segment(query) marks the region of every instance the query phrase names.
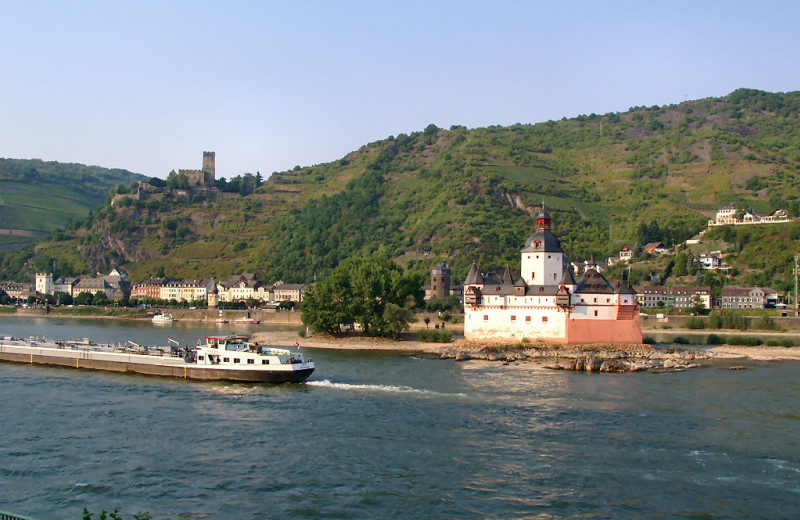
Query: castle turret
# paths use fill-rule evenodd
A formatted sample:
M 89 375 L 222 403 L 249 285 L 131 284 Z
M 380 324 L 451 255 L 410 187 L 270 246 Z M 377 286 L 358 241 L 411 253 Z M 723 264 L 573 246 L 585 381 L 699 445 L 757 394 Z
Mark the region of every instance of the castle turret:
M 451 269 L 443 262 L 439 262 L 431 271 L 431 297 L 436 298 L 441 298 L 450 296 L 451 278 Z
M 207 292 L 207 304 L 209 308 L 216 308 L 219 302 L 219 292 L 216 283 L 212 277 L 210 284 L 210 286 Z
M 550 231 L 550 216 L 543 207 L 536 219 L 536 232 L 527 239 L 525 246 L 521 252 L 521 265 L 522 277 L 528 285 L 557 285 L 563 273 L 563 254 L 558 238 Z

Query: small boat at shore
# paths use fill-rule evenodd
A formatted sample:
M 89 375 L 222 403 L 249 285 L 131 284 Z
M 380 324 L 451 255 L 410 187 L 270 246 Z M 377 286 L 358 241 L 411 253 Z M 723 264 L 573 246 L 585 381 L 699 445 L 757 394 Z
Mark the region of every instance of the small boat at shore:
M 279 383 L 299 383 L 308 378 L 315 369 L 314 361 L 300 353 L 281 348 L 260 345 L 251 341 L 248 335 L 208 336 L 193 349 L 176 346 L 160 347 L 142 347 L 128 341 L 128 346 L 112 345 L 96 345 L 86 339 L 82 342 L 56 341 L 33 337 L 26 339 L 0 335 L 0 361 L 19 363 L 58 366 L 82 369 L 150 375 L 208 381 L 254 382 Z
M 232 322 L 234 324 L 240 324 L 253 325 L 261 323 L 259 322 L 261 321 L 255 319 L 248 316 L 244 317 L 241 317 L 233 319 Z
M 153 316 L 152 321 L 155 324 L 166 324 L 174 322 L 174 318 L 171 314 L 163 313 L 163 312 Z

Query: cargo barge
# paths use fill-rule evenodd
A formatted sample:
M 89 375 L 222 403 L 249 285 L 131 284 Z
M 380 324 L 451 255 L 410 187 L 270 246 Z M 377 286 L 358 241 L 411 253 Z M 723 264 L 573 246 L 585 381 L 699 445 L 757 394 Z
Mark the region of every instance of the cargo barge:
M 250 341 L 249 336 L 242 335 L 229 336 L 206 336 L 204 345 L 198 341 L 198 346 L 192 349 L 170 347 L 160 348 L 144 348 L 129 342 L 129 346 L 123 347 L 116 345 L 97 345 L 90 342 L 55 341 L 32 337 L 26 339 L 0 335 L 0 361 L 18 363 L 67 367 L 77 369 L 115 372 L 208 381 L 283 383 L 299 383 L 308 378 L 315 369 L 314 361 L 298 351 L 294 353 L 287 349 L 259 345 Z

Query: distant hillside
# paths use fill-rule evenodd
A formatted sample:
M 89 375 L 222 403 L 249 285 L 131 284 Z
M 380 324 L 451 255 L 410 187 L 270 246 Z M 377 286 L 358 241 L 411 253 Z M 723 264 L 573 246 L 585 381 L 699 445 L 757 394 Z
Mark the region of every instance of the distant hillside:
M 104 205 L 110 188 L 118 184 L 129 184 L 144 177 L 125 170 L 104 168 L 79 164 L 46 162 L 40 160 L 0 159 L 0 248 L 11 248 L 23 245 L 64 226 L 70 220 L 81 221 L 93 210 Z
M 797 216 L 800 212 L 800 93 L 772 93 L 742 89 L 725 96 L 660 107 L 634 107 L 625 113 L 593 114 L 537 124 L 469 129 L 454 126 L 447 130 L 430 125 L 425 130 L 370 143 L 335 162 L 278 173 L 242 197 L 210 200 L 195 196 L 180 198 L 164 188 L 154 188 L 148 199 L 99 209 L 93 216 L 40 244 L 31 258 L 5 257 L 0 273 L 10 278 L 54 262 L 70 273 L 91 272 L 122 264 L 138 280 L 157 273 L 190 278 L 227 275 L 242 270 L 255 271 L 267 280 L 308 281 L 324 275 L 349 255 L 377 253 L 391 258 L 422 277 L 440 259 L 452 266 L 454 280 L 462 279 L 473 260 L 483 269 L 518 265 L 518 252 L 532 230 L 533 218 L 543 201 L 553 217 L 553 227 L 570 259 L 605 258 L 625 245 L 655 240 L 678 244 L 699 232 L 718 208 L 732 202 L 765 215 L 780 207 Z M 741 274 L 765 271 L 751 251 L 757 251 L 758 233 L 753 231 L 745 245 L 732 243 L 728 260 Z M 775 284 L 789 284 L 785 271 L 774 267 L 757 280 Z M 798 249 L 794 232 L 785 232 L 786 248 Z

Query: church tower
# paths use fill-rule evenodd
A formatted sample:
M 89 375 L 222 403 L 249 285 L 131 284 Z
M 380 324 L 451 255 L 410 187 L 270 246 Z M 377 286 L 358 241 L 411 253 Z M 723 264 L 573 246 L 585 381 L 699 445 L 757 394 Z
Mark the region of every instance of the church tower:
M 525 247 L 521 252 L 521 274 L 527 285 L 557 285 L 563 276 L 563 253 L 558 238 L 550 231 L 550 215 L 545 210 L 543 206 L 536 219 L 536 232 L 527 239 Z

